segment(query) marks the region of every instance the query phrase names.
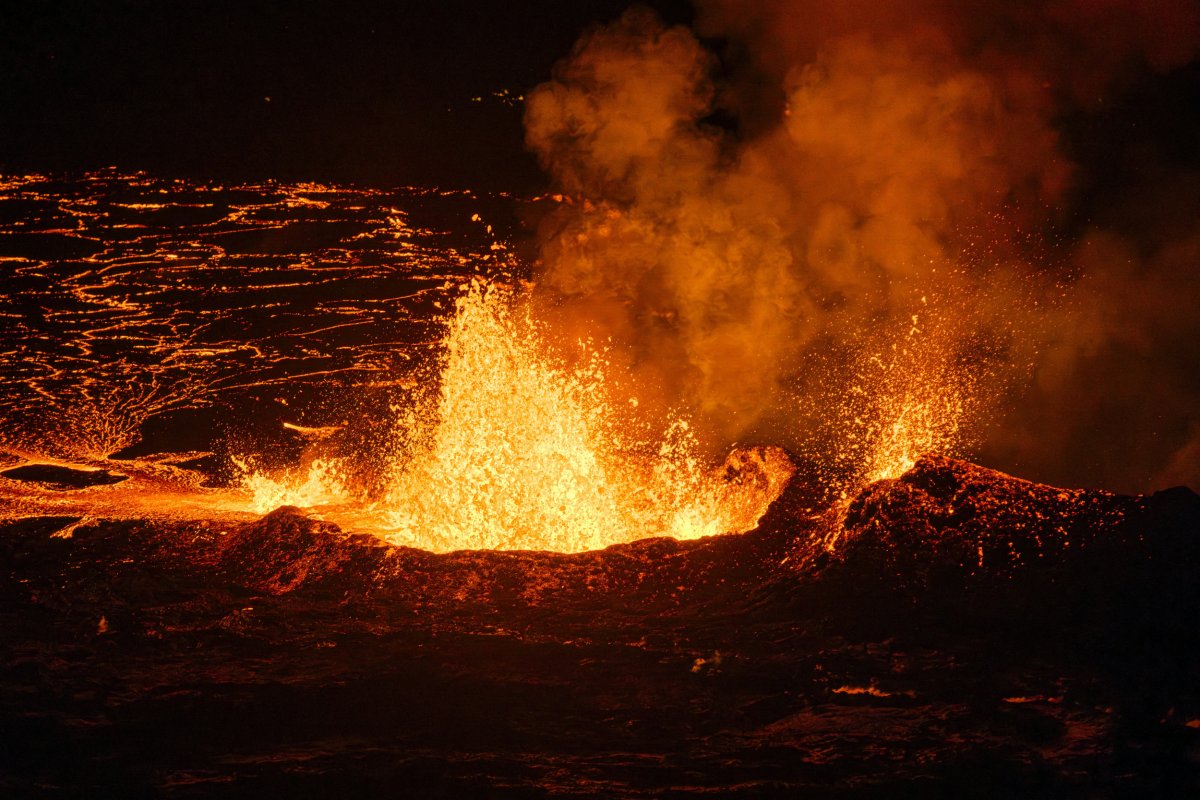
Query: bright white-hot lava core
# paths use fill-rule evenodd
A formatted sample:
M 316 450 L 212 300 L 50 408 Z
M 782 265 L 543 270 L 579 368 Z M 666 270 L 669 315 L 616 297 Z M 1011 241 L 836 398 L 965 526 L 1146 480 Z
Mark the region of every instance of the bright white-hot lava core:
M 334 457 L 314 460 L 306 470 L 275 476 L 253 471 L 244 479 L 259 513 L 287 504 L 308 507 L 334 521 L 372 530 L 394 542 L 439 551 L 471 548 L 579 551 L 656 535 L 688 538 L 751 529 L 794 471 L 782 451 L 759 449 L 737 451 L 719 468 L 705 464 L 686 420 L 677 419 L 658 435 L 615 414 L 605 382 L 603 353 L 586 348 L 579 366 L 569 367 L 551 356 L 525 304 L 509 289 L 475 283 L 460 297 L 446 333 L 437 394 L 412 408 L 395 409 L 393 448 L 383 490 L 369 499 L 354 490 L 347 466 Z
M 481 199 L 465 193 L 294 185 L 205 186 L 108 172 L 85 176 L 71 192 L 38 175 L 0 182 L 0 199 L 48 211 L 29 252 L 5 257 L 6 267 L 44 311 L 9 297 L 2 337 L 11 357 L 0 370 L 0 519 L 54 518 L 63 537 L 98 520 L 176 520 L 221 532 L 284 505 L 299 506 L 346 529 L 436 551 L 477 548 L 580 551 L 653 536 L 690 538 L 751 529 L 797 467 L 784 451 L 767 447 L 737 449 L 723 462 L 708 459 L 714 448 L 682 412 L 664 420 L 659 403 L 637 405 L 628 386 L 647 387 L 609 363 L 604 347 L 560 344 L 564 331 L 536 320 L 526 291 L 471 281 L 470 275 L 523 274 L 473 208 Z M 926 451 L 955 452 L 978 389 L 955 360 L 956 314 L 927 309 L 921 296 L 921 316 L 901 330 L 883 329 L 826 370 L 824 395 L 810 390 L 763 437 L 796 450 L 817 503 L 843 497 L 866 481 L 898 477 Z M 408 223 L 404 207 L 453 228 L 454 236 Z M 222 469 L 234 452 L 242 469 L 231 484 Z M 453 313 L 436 317 L 456 285 Z

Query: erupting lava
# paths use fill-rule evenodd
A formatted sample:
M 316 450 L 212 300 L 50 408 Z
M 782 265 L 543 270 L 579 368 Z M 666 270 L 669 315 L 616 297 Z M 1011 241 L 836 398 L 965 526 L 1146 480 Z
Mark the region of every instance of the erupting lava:
M 475 283 L 461 296 L 447 330 L 438 394 L 413 408 L 397 409 L 392 457 L 383 492 L 370 499 L 354 488 L 347 464 L 337 458 L 321 458 L 299 473 L 274 477 L 253 470 L 244 480 L 259 513 L 284 505 L 308 506 L 327 518 L 372 531 L 392 541 L 436 551 L 463 549 L 535 549 L 575 552 L 662 534 L 684 539 L 751 529 L 794 471 L 784 452 L 765 448 L 737 451 L 715 470 L 704 463 L 686 419 L 677 419 L 659 436 L 616 414 L 605 385 L 603 354 L 584 345 L 582 366 L 570 369 L 549 356 L 538 326 L 516 295 L 504 288 Z
M 290 797 L 581 798 L 1200 797 L 1200 494 L 1200 442 L 1200 0 L 1046 0 L 1039 2 L 708 0 L 622 4 L 392 3 L 125 3 L 89 16 L 71 3 L 33 3 L 4 19 L 0 168 L 30 167 L 0 180 L 0 797 Z M 209 177 L 182 179 L 71 165 L 132 162 Z
M 512 549 L 578 552 L 659 535 L 685 539 L 752 529 L 796 469 L 791 459 L 779 448 L 736 449 L 722 466 L 707 464 L 688 420 L 677 416 L 664 431 L 655 431 L 613 402 L 604 354 L 585 342 L 576 368 L 552 356 L 526 298 L 505 287 L 475 281 L 461 295 L 446 327 L 436 395 L 417 396 L 413 405 L 393 408 L 392 434 L 382 490 L 360 488 L 352 458 L 323 454 L 299 469 L 276 474 L 244 466 L 243 487 L 252 494 L 251 508 L 261 514 L 285 505 L 301 506 L 345 527 L 372 532 L 392 542 L 440 552 L 464 549 Z M 908 336 L 897 343 L 890 357 L 867 356 L 856 386 L 827 413 L 838 422 L 837 443 L 853 466 L 848 491 L 866 483 L 900 477 L 925 453 L 955 451 L 968 402 L 975 394 L 962 372 L 949 367 L 935 335 L 924 336 L 914 316 Z
M 96 519 L 191 520 L 226 527 L 285 505 L 299 506 L 343 528 L 430 550 L 531 549 L 576 552 L 659 535 L 686 539 L 751 529 L 794 472 L 794 461 L 780 448 L 736 448 L 723 465 L 709 460 L 717 442 L 699 441 L 704 419 L 652 417 L 622 386 L 644 386 L 611 364 L 602 346 L 562 350 L 562 332 L 535 318 L 525 293 L 472 281 L 470 275 L 522 274 L 474 210 L 482 201 L 472 196 L 300 185 L 212 187 L 105 173 L 86 177 L 73 192 L 45 189 L 49 180 L 35 175 L 8 184 L 8 202 L 51 208 L 53 229 L 8 260 L 15 274 L 52 308 L 44 317 L 30 316 L 10 302 L 6 344 L 15 354 L 0 400 L 0 520 L 42 516 L 62 519 L 64 533 Z M 795 447 L 830 497 L 847 496 L 862 482 L 899 476 L 925 451 L 954 452 L 966 400 L 980 394 L 938 346 L 952 329 L 930 309 L 922 320 L 862 346 L 849 377 L 832 369 L 824 401 L 794 404 L 827 426 L 811 439 L 763 436 Z M 451 219 L 480 235 L 466 246 L 404 217 L 402 207 L 435 220 Z M 220 470 L 233 447 L 244 454 L 235 486 Z M 458 286 L 455 314 L 436 319 Z
M 862 450 L 857 471 L 861 484 L 898 478 L 912 468 L 921 456 L 932 453 L 956 454 L 968 436 L 965 426 L 970 422 L 978 425 L 982 402 L 979 371 L 971 372 L 956 364 L 940 341 L 947 332 L 921 330 L 918 317 L 914 316 L 907 336 L 894 344 L 890 360 L 872 356 L 851 392 L 868 406 L 863 415 L 855 418 L 861 435 Z

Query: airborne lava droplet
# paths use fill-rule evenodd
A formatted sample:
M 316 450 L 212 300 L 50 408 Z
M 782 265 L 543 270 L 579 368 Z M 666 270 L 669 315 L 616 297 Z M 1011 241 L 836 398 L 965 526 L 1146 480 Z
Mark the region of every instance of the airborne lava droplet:
M 391 541 L 437 551 L 464 549 L 533 549 L 575 552 L 657 535 L 686 539 L 750 529 L 795 470 L 785 453 L 768 447 L 737 451 L 723 464 L 707 464 L 688 420 L 677 418 L 659 434 L 616 413 L 637 403 L 610 403 L 604 353 L 585 344 L 579 364 L 571 370 L 549 352 L 525 298 L 502 286 L 474 283 L 460 298 L 446 328 L 437 392 L 414 407 L 402 408 L 394 420 L 394 452 L 386 489 L 379 496 L 364 499 L 348 477 L 348 465 L 335 458 L 315 460 L 307 470 L 275 476 L 251 469 L 244 481 L 260 514 L 286 504 L 313 508 L 326 519 L 371 531 Z

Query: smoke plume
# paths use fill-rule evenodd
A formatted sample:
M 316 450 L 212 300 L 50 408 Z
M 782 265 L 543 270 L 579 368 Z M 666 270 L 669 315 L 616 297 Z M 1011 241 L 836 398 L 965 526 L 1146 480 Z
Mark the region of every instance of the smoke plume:
M 1190 2 L 1120 0 L 995 3 L 916 0 L 886 4 L 824 0 L 699 0 L 696 30 L 667 26 L 641 8 L 586 34 L 526 104 L 527 141 L 565 197 L 541 227 L 539 291 L 562 335 L 610 339 L 657 409 L 687 407 L 715 447 L 752 439 L 773 441 L 833 462 L 855 458 L 863 439 L 951 395 L 970 435 L 997 464 L 1068 482 L 1096 480 L 1131 489 L 1166 480 L 1200 483 L 1200 417 L 1196 379 L 1145 354 L 1200 339 L 1193 314 L 1197 237 L 1140 242 L 1078 217 L 1091 178 L 1069 151 L 1062 120 L 1096 114 L 1146 76 L 1186 65 L 1200 44 L 1200 11 Z M 1107 435 L 1088 426 L 1129 421 L 1138 393 L 1115 373 L 1150 388 L 1169 424 L 1145 431 L 1132 422 L 1110 452 L 1086 443 Z M 1157 435 L 1172 439 L 1132 466 L 1115 454 Z M 1114 455 L 1111 468 L 1073 469 L 1090 445 L 1094 461 Z M 1097 400 L 1096 380 L 1107 382 L 1108 394 Z

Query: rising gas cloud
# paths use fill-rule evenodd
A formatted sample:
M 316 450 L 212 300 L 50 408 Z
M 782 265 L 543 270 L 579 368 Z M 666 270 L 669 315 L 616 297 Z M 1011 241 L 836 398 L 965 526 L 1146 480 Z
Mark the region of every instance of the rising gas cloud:
M 917 407 L 965 415 L 951 427 L 973 439 L 983 459 L 1042 479 L 1136 490 L 1171 482 L 1200 483 L 1200 394 L 1196 272 L 1200 267 L 1200 237 L 1194 226 L 1200 180 L 1174 171 L 1171 181 L 1139 180 L 1140 198 L 1177 211 L 1122 225 L 1129 201 L 1115 199 L 1099 214 L 1095 179 L 1072 151 L 1067 121 L 1097 117 L 1147 79 L 1188 65 L 1200 45 L 1200 9 L 1191 2 L 1123 0 L 995 3 L 698 0 L 696 29 L 664 26 L 649 10 L 633 9 L 611 24 L 589 31 L 526 102 L 527 141 L 565 197 L 539 229 L 539 288 L 546 313 L 563 336 L 609 339 L 656 409 L 688 407 L 716 450 L 736 441 L 773 441 L 833 462 Z

